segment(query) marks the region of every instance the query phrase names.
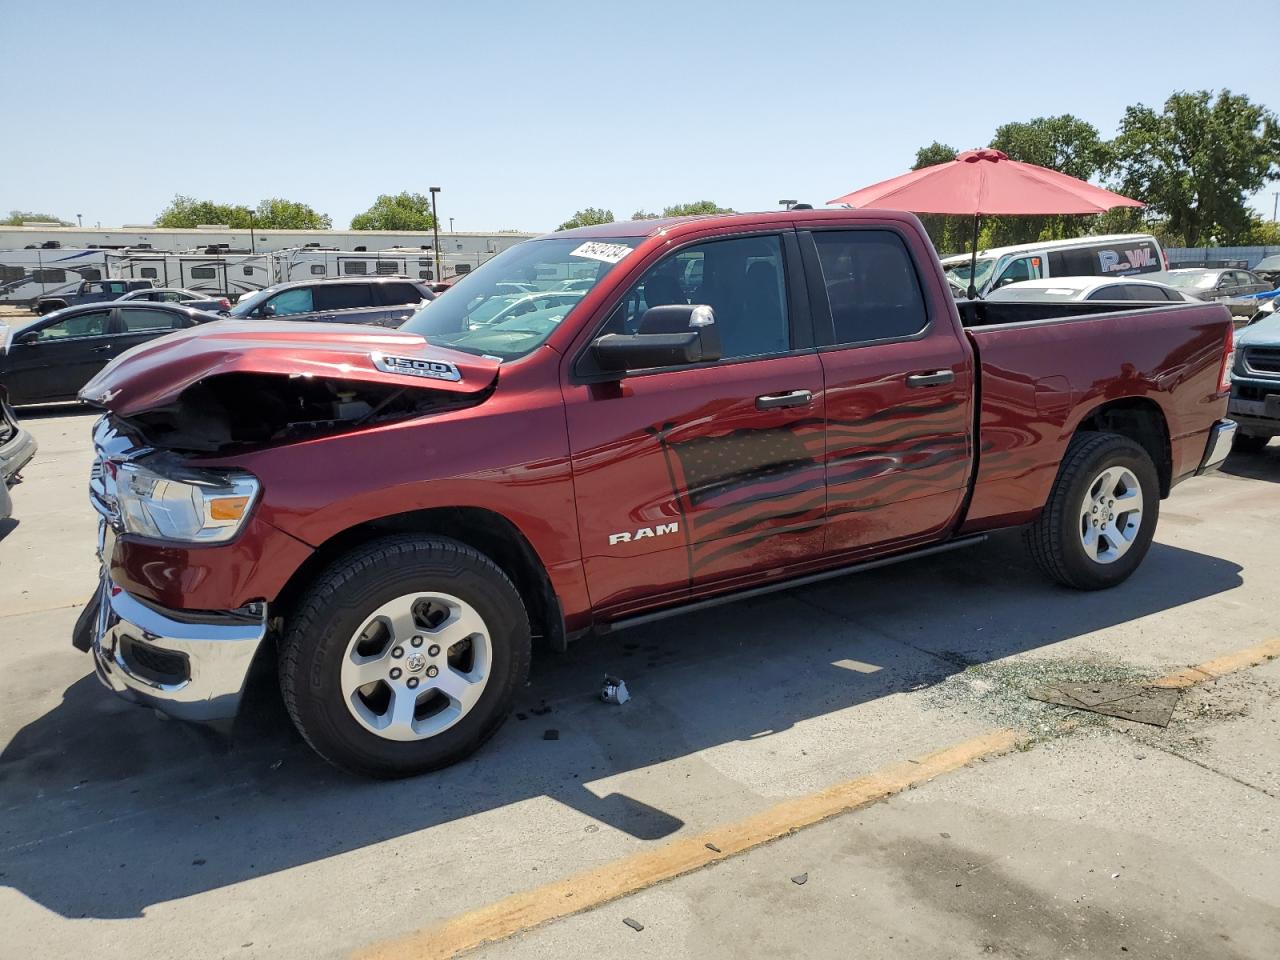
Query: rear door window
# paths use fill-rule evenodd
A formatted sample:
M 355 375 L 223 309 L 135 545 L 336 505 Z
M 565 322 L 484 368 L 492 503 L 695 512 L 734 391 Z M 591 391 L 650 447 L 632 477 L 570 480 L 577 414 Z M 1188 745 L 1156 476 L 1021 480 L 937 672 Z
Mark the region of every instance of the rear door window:
M 366 284 L 342 283 L 322 284 L 311 289 L 315 311 L 342 310 L 373 306 L 371 286 Z
M 422 301 L 424 297 L 417 287 L 409 283 L 386 283 L 379 285 L 382 303 L 388 305 L 395 305 L 416 304 Z
M 181 325 L 178 320 L 183 319 L 179 314 L 163 310 L 143 308 L 122 308 L 120 312 L 122 322 L 125 332 L 131 333 L 152 332 L 159 330 L 178 329 Z
M 860 229 L 844 231 L 819 231 L 812 234 L 817 248 L 830 310 L 836 344 L 854 344 L 914 336 L 928 327 L 928 316 L 923 295 L 911 256 L 900 236 L 889 230 Z

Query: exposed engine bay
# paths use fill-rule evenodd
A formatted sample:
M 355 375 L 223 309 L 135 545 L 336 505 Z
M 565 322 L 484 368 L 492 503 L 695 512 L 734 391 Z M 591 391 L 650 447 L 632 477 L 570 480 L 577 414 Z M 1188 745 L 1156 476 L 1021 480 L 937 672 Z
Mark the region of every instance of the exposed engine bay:
M 473 406 L 486 400 L 493 388 L 467 394 L 425 389 L 419 384 L 407 385 L 264 373 L 236 372 L 208 377 L 183 390 L 173 402 L 124 417 L 114 416 L 116 423 L 147 446 L 188 453 L 226 453 L 245 448 L 268 446 L 344 432 L 362 427 Z

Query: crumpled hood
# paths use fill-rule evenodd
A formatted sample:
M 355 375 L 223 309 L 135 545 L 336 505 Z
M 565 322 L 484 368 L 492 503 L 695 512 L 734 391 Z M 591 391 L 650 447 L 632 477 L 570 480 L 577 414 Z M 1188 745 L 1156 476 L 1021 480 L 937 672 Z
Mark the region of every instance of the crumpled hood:
M 231 320 L 218 321 L 159 338 L 131 349 L 110 363 L 80 391 L 80 399 L 125 417 L 173 402 L 185 390 L 206 378 L 233 373 L 257 373 L 385 384 L 457 394 L 477 393 L 489 387 L 496 378 L 501 361 L 428 344 L 420 335 L 355 325 L 278 321 Z

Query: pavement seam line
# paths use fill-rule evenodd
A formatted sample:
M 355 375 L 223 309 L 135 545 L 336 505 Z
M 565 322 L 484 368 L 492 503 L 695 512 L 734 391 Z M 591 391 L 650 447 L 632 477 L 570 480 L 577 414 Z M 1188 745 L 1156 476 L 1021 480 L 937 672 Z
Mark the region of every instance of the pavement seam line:
M 454 956 L 565 917 L 594 908 L 747 851 L 849 811 L 871 805 L 979 760 L 1011 751 L 1019 744 L 1019 733 L 1009 729 L 998 729 L 915 759 L 893 763 L 873 773 L 828 787 L 815 793 L 785 801 L 735 823 L 713 827 L 699 834 L 671 841 L 655 849 L 641 851 L 569 877 L 513 895 L 419 931 L 355 952 L 357 960 L 435 960 Z

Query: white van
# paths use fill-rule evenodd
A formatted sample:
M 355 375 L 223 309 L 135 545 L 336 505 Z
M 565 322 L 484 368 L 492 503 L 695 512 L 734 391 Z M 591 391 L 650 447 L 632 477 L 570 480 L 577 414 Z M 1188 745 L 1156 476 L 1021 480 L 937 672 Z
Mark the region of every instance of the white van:
M 978 251 L 974 284 L 979 297 L 1009 283 L 1054 277 L 1075 276 L 1127 276 L 1168 270 L 1168 262 L 1159 242 L 1150 234 L 1126 234 L 1097 236 L 1024 244 Z M 968 291 L 971 255 L 967 253 L 943 258 L 942 264 L 953 287 Z

